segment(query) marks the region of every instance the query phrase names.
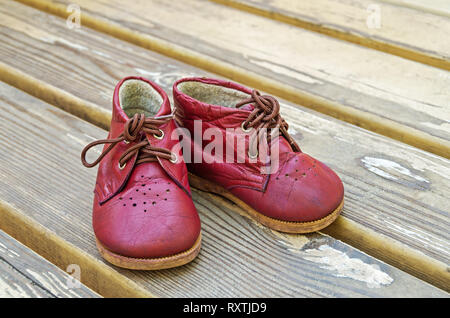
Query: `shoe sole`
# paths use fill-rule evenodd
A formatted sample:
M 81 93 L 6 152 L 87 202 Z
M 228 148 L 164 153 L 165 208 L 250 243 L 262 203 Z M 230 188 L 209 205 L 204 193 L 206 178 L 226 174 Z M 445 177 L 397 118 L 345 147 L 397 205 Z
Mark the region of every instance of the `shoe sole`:
M 320 230 L 326 227 L 336 220 L 336 219 L 340 214 L 344 205 L 344 198 L 341 202 L 338 207 L 326 216 L 320 219 L 306 222 L 284 221 L 266 216 L 254 209 L 227 190 L 221 186 L 191 173 L 189 173 L 189 181 L 191 186 L 200 190 L 217 194 L 230 200 L 242 208 L 247 216 L 256 221 L 272 229 L 282 232 L 300 234 L 315 232 Z
M 192 261 L 199 253 L 201 246 L 201 232 L 193 246 L 189 249 L 183 252 L 170 256 L 158 258 L 135 258 L 123 256 L 112 252 L 109 250 L 97 240 L 96 241 L 97 247 L 102 257 L 110 263 L 118 267 L 136 270 L 158 270 L 176 267 L 184 265 Z

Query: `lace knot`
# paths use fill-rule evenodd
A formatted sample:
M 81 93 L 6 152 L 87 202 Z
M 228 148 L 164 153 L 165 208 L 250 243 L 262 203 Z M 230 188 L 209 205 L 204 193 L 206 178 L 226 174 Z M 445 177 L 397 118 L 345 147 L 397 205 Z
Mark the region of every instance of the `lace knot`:
M 81 154 L 81 160 L 84 166 L 89 167 L 94 167 L 119 143 L 123 141 L 127 143 L 134 142 L 138 142 L 131 146 L 123 152 L 119 159 L 119 166 L 122 170 L 128 161 L 136 155 L 136 164 L 157 161 L 157 157 L 167 159 L 173 162 L 177 156 L 167 149 L 151 145 L 145 134 L 153 134 L 155 138 L 162 139 L 164 135 L 163 131 L 159 127 L 168 122 L 173 118 L 173 114 L 164 116 L 146 118 L 143 113 L 136 114 L 125 123 L 123 132 L 116 138 L 99 140 L 92 142 L 85 147 Z M 110 144 L 93 163 L 86 162 L 86 154 L 89 149 L 100 144 Z
M 136 140 L 141 132 L 141 130 L 145 122 L 145 115 L 140 113 L 141 114 L 136 114 L 130 119 L 125 123 L 124 127 L 123 136 L 125 141 L 132 142 Z
M 240 107 L 247 104 L 253 103 L 254 109 L 243 123 L 242 128 L 246 130 L 252 128 L 254 128 L 256 132 L 252 134 L 250 141 L 250 149 L 253 149 L 251 154 L 249 150 L 249 156 L 253 157 L 257 156 L 257 144 L 261 142 L 262 138 L 267 137 L 269 142 L 273 134 L 266 135 L 266 130 L 271 129 L 276 130 L 277 128 L 289 143 L 294 151 L 299 152 L 300 148 L 293 138 L 288 133 L 289 126 L 285 120 L 280 116 L 280 106 L 278 100 L 272 96 L 268 95 L 262 95 L 258 90 L 252 90 L 251 97 L 236 104 L 236 108 Z

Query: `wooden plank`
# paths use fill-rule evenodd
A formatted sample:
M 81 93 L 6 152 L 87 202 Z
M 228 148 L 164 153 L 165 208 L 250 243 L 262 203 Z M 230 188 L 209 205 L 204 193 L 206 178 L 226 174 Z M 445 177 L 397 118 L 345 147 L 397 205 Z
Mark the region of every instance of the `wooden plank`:
M 39 297 L 52 298 L 56 297 L 61 298 L 95 298 L 100 296 L 82 284 L 67 273 L 61 270 L 19 242 L 0 230 L 0 298 L 11 297 L 18 298 Z
M 450 71 L 450 44 L 442 39 L 450 37 L 450 10 L 449 5 L 439 1 L 387 0 L 344 0 L 339 2 L 331 0 L 303 1 L 287 0 L 210 0 L 212 1 L 309 30 L 385 52 Z M 414 20 L 414 24 L 409 23 Z
M 60 268 L 65 269 L 72 264 L 79 264 L 81 271 L 81 281 L 87 286 L 105 297 L 155 297 L 153 295 L 139 286 L 133 281 L 120 274 L 112 268 L 65 240 L 54 232 L 38 223 L 35 220 L 12 205 L 0 199 L 0 205 L 1 219 L 0 228 L 16 239 L 20 240 L 23 244 L 32 249 L 47 259 Z
M 122 274 L 150 292 L 159 296 L 263 296 L 327 296 L 338 297 L 343 296 L 398 297 L 413 296 L 448 297 L 448 294 L 405 273 L 332 238 L 319 234 L 305 236 L 282 234 L 260 226 L 232 211 L 236 206 L 225 202 L 212 203 L 208 195 L 194 190 L 193 198 L 201 216 L 204 239 L 202 250 L 198 258 L 186 266 L 169 270 L 144 272 L 116 269 Z M 0 83 L 0 120 L 5 124 L 0 134 L 0 143 L 5 155 L 0 158 L 0 200 L 10 203 L 16 209 L 94 258 L 101 258 L 96 250 L 91 221 L 92 189 L 87 180 L 95 181 L 95 169 L 84 169 L 79 162 L 79 154 L 84 144 L 91 140 L 104 137 L 105 131 L 49 105 L 16 89 Z M 15 145 L 9 141 L 12 134 L 24 152 L 15 151 Z M 35 244 L 45 241 L 45 237 L 41 237 Z M 52 253 L 64 253 L 63 249 Z M 23 236 L 34 236 L 28 232 Z
M 450 17 L 450 3 L 446 0 L 429 0 L 425 1 L 419 0 L 381 0 L 384 2 L 391 3 L 391 4 L 403 6 L 412 8 L 420 11 L 424 11 L 432 13 L 437 15 L 441 15 L 446 17 Z
M 281 111 L 290 124 L 292 134 L 304 151 L 322 160 L 338 172 L 344 182 L 346 190 L 346 205 L 341 220 L 327 230 L 335 236 L 380 259 L 444 288 L 448 288 L 450 279 L 447 270 L 449 259 L 449 213 L 448 206 L 450 161 L 403 144 L 284 102 Z M 85 28 L 75 32 L 66 28 L 63 20 L 42 13 L 17 3 L 9 15 L 18 14 L 23 17 L 32 16 L 34 19 L 22 19 L 21 33 L 8 27 L 7 31 L 0 29 L 0 36 L 5 44 L 2 59 L 13 66 L 0 65 L 0 78 L 49 102 L 63 108 L 103 127 L 108 127 L 110 117 L 106 110 L 110 110 L 112 90 L 118 79 L 127 75 L 143 75 L 159 83 L 169 93 L 174 79 L 189 75 L 211 75 L 140 48 Z M 103 109 L 104 112 L 83 112 L 87 103 L 93 109 Z M 6 45 L 8 37 L 14 37 L 14 44 Z M 72 81 L 67 82 L 67 74 L 71 74 Z M 47 55 L 40 59 L 43 52 Z
M 160 1 L 124 3 L 119 1 L 64 1 L 40 0 L 19 0 L 26 3 L 60 16 L 68 17 L 67 5 L 74 2 L 81 5 L 82 21 L 83 25 L 108 33 L 125 40 L 268 92 L 294 102 L 445 157 L 450 159 L 450 132 L 448 120 L 450 116 L 449 95 L 450 76 L 449 72 L 320 35 L 315 33 L 206 1 L 193 0 L 165 2 Z

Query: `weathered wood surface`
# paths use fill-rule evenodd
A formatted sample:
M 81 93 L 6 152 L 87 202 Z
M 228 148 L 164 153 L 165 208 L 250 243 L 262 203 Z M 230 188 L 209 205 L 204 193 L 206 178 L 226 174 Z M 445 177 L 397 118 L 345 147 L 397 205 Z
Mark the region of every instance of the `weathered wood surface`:
M 299 28 L 207 1 L 194 0 L 178 1 L 136 1 L 129 3 L 118 1 L 84 1 L 20 0 L 63 17 L 68 16 L 67 5 L 73 3 L 81 5 L 82 23 L 115 36 L 230 78 L 237 80 L 302 105 L 446 157 L 450 158 L 449 100 L 450 72 L 328 37 Z
M 325 0 L 305 1 L 285 0 L 211 0 L 215 2 L 314 31 L 399 56 L 445 69 L 450 71 L 450 42 L 443 40 L 450 37 L 450 15 L 445 15 L 446 11 L 450 13 L 450 1 L 433 1 L 391 0 L 387 1 L 379 0 L 345 0 L 341 1 Z
M 61 270 L 16 240 L 0 230 L 0 298 L 22 298 L 35 297 L 54 298 L 52 297 L 64 298 L 99 297 L 99 295 L 88 288 L 67 273 Z
M 409 7 L 420 11 L 424 11 L 443 16 L 450 17 L 450 2 L 446 0 L 429 0 L 425 1 L 421 0 L 381 0 L 384 2 L 406 7 Z
M 201 253 L 195 261 L 181 268 L 150 272 L 142 272 L 116 269 L 123 275 L 131 279 L 154 295 L 161 296 L 339 296 L 403 297 L 408 296 L 448 297 L 448 294 L 332 238 L 319 234 L 307 235 L 288 235 L 279 233 L 260 226 L 234 212 L 235 206 L 226 202 L 213 203 L 208 194 L 194 191 L 193 196 L 201 217 L 204 239 Z M 84 169 L 80 163 L 79 154 L 84 145 L 93 139 L 103 138 L 106 132 L 3 83 L 0 86 L 0 120 L 5 124 L 0 133 L 0 145 L 5 153 L 0 159 L 0 198 L 76 247 L 82 249 L 94 258 L 101 258 L 96 250 L 91 221 L 92 187 L 96 174 L 95 169 Z M 21 145 L 22 152 L 15 151 L 17 146 L 9 141 L 12 134 L 17 144 Z M 36 244 L 47 239 L 41 236 Z M 33 237 L 33 232 L 24 234 Z M 65 251 L 53 251 L 60 254 Z
M 450 161 L 437 157 L 392 140 L 283 102 L 282 111 L 291 126 L 291 132 L 304 151 L 325 162 L 338 172 L 344 182 L 346 190 L 346 204 L 343 214 L 344 218 L 353 222 L 338 222 L 330 229 L 330 233 L 343 240 L 402 269 L 445 288 L 449 286 L 449 274 L 447 268 L 450 261 L 449 213 Z M 75 31 L 65 28 L 64 20 L 43 13 L 19 4 L 9 3 L 8 7 L 0 6 L 0 21 L 10 21 L 9 26 L 0 26 L 0 36 L 3 43 L 0 60 L 33 77 L 28 83 L 22 75 L 15 76 L 0 70 L 3 79 L 48 101 L 75 113 L 84 108 L 83 102 L 73 102 L 74 97 L 99 109 L 104 109 L 105 113 L 96 114 L 86 113 L 84 117 L 87 121 L 103 123 L 104 128 L 108 125 L 112 91 L 117 81 L 127 75 L 143 75 L 157 82 L 169 93 L 174 79 L 195 74 L 210 76 L 206 73 L 156 54 L 85 28 Z M 33 16 L 33 19 L 8 20 L 17 17 Z M 41 79 L 49 85 L 42 89 L 37 79 Z M 61 99 L 61 91 L 72 94 L 66 99 Z M 391 239 L 392 243 L 385 244 L 379 237 Z M 55 87 L 56 91 L 49 92 L 50 87 Z M 9 8 L 15 9 L 8 13 Z

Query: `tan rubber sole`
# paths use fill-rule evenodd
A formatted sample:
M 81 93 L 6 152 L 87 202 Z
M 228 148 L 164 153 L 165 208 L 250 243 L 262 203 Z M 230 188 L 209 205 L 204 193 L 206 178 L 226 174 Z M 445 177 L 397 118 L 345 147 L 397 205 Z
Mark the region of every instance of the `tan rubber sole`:
M 344 199 L 336 209 L 326 216 L 318 220 L 307 222 L 296 222 L 279 220 L 264 215 L 254 209 L 221 186 L 190 173 L 189 174 L 189 181 L 191 186 L 203 191 L 210 192 L 220 195 L 232 201 L 244 210 L 244 213 L 254 220 L 270 228 L 281 232 L 301 234 L 302 233 L 309 233 L 318 231 L 326 227 L 336 220 L 343 208 L 344 204 Z
M 184 265 L 192 261 L 199 253 L 201 246 L 201 233 L 193 246 L 189 249 L 183 252 L 171 256 L 159 258 L 133 258 L 120 255 L 112 252 L 105 247 L 97 240 L 96 241 L 98 249 L 102 257 L 110 263 L 118 267 L 136 270 L 158 270 L 176 267 Z

